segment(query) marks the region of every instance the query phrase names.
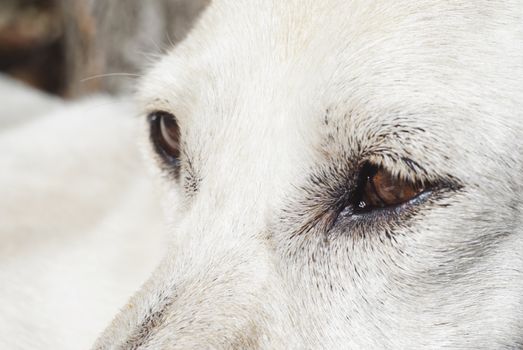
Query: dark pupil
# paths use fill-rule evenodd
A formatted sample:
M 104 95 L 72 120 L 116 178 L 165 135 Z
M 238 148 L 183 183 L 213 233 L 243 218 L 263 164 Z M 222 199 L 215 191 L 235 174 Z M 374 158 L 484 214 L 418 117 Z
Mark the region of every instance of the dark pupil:
M 367 163 L 362 168 L 360 172 L 357 187 L 355 192 L 352 197 L 353 197 L 353 202 L 352 204 L 355 212 L 366 212 L 371 210 L 377 207 L 382 207 L 381 202 L 374 193 L 372 179 L 378 171 L 378 168 L 374 166 Z
M 424 190 L 419 184 L 411 183 L 397 178 L 384 169 L 368 164 L 366 164 L 361 170 L 356 191 L 353 196 L 353 207 L 356 212 L 366 212 L 377 208 L 381 208 L 398 205 L 406 202 L 415 197 Z
M 177 123 L 175 117 L 171 114 L 163 112 L 158 112 L 150 115 L 151 131 L 151 138 L 155 146 L 157 152 L 170 162 L 177 162 L 180 156 L 180 131 Z

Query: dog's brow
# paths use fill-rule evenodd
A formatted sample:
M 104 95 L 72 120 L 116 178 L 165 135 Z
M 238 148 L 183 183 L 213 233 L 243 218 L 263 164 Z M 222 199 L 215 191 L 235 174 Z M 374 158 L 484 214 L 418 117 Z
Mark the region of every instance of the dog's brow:
M 138 88 L 138 99 L 145 113 L 150 113 L 156 111 L 166 111 L 175 115 L 183 123 L 184 116 L 188 114 L 189 110 L 187 101 L 191 101 L 194 90 L 198 87 L 199 79 L 198 75 L 202 68 L 194 68 L 194 64 L 191 59 L 179 53 L 175 50 L 158 63 L 156 67 L 145 76 Z M 165 74 L 166 70 L 169 74 Z
M 350 167 L 357 167 L 364 162 L 369 162 L 383 166 L 396 175 L 416 181 L 433 181 L 437 179 L 446 178 L 453 172 L 443 166 L 448 159 L 448 154 L 442 150 L 440 145 L 445 143 L 438 131 L 432 130 L 430 125 L 425 125 L 421 122 L 413 123 L 414 118 L 408 118 L 400 115 L 385 115 L 360 113 L 352 111 L 350 107 L 337 106 L 327 108 L 322 118 L 322 134 L 321 153 L 328 163 L 335 164 L 346 164 Z

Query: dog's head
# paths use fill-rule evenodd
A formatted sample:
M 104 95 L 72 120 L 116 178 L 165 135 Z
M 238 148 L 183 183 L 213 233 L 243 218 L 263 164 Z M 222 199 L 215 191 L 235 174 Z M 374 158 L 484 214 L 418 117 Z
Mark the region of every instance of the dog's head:
M 363 349 L 474 348 L 497 349 L 523 346 L 523 232 L 521 227 L 523 168 L 523 4 L 519 1 L 227 1 L 212 3 L 190 36 L 152 70 L 141 88 L 151 158 L 164 182 L 166 215 L 170 223 L 172 239 L 168 254 L 143 288 L 135 295 L 98 342 L 95 349 Z

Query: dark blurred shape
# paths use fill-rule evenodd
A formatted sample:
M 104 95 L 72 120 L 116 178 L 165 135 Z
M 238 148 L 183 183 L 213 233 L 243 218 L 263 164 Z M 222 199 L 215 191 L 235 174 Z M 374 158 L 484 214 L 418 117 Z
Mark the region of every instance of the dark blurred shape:
M 184 37 L 194 21 L 207 5 L 210 0 L 0 0 L 0 71 L 8 74 L 31 85 L 48 92 L 71 98 L 101 91 L 115 94 L 132 92 L 135 86 L 135 79 L 153 59 Z
M 67 70 L 67 91 L 69 96 L 76 96 L 100 89 L 112 93 L 133 92 L 136 79 L 151 62 L 161 53 L 184 38 L 194 21 L 208 4 L 209 0 L 62 0 L 66 33 L 65 38 Z
M 65 86 L 63 42 L 63 31 L 59 8 L 56 1 L 50 0 L 1 0 L 0 5 L 0 70 L 14 77 L 40 89 L 57 94 L 61 94 Z

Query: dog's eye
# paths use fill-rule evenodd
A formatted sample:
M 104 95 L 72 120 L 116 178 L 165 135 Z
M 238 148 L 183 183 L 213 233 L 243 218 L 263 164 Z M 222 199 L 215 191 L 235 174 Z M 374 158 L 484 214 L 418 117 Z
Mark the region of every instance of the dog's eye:
M 396 206 L 408 202 L 423 192 L 425 188 L 419 184 L 413 183 L 396 177 L 390 174 L 386 169 L 366 164 L 361 171 L 357 188 L 355 192 L 353 206 L 355 212 L 361 213 L 370 211 L 374 209 Z
M 165 160 L 172 164 L 176 164 L 178 162 L 180 155 L 180 130 L 176 118 L 172 114 L 165 112 L 154 112 L 148 116 L 150 127 L 150 136 L 155 148 L 156 152 L 160 154 Z

